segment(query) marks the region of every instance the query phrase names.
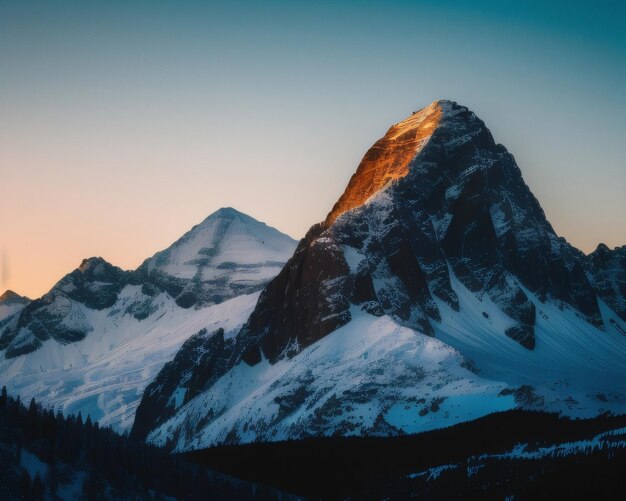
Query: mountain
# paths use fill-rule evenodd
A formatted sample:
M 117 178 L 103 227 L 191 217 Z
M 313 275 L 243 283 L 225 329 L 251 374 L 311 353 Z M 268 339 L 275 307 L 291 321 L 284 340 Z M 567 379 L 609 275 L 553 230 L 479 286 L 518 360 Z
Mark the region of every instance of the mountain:
M 24 305 L 31 301 L 30 299 L 24 296 L 22 296 L 11 290 L 6 290 L 0 297 L 0 307 L 2 307 L 3 316 L 7 315 L 12 313 L 7 309 L 14 305 Z M 5 307 L 7 308 L 5 311 Z
M 211 215 L 166 249 L 146 260 L 138 269 L 138 273 L 157 283 L 180 283 L 183 287 L 177 298 L 177 305 L 184 307 L 219 303 L 229 298 L 259 290 L 280 271 L 293 252 L 294 242 L 290 237 L 232 208 L 222 208 Z
M 113 307 L 122 288 L 129 283 L 129 274 L 99 258 L 84 259 L 78 268 L 64 277 L 44 296 L 28 303 L 11 321 L 7 321 L 0 335 L 0 345 L 5 351 L 5 358 L 12 358 L 33 352 L 42 347 L 42 342 L 51 339 L 62 345 L 82 340 L 93 328 L 81 306 L 88 310 L 99 311 Z
M 253 308 L 260 291 L 281 268 L 295 248 L 296 242 L 277 230 L 231 208 L 218 210 L 169 247 L 144 262 L 136 271 L 125 271 L 98 257 L 85 259 L 78 268 L 64 277 L 44 296 L 31 302 L 5 294 L 0 305 L 0 372 L 11 394 L 20 394 L 24 400 L 34 397 L 46 405 L 52 405 L 67 412 L 90 414 L 93 419 L 122 431 L 130 427 L 143 390 L 188 338 L 206 328 L 237 332 Z
M 154 443 L 185 451 L 213 445 L 302 438 L 325 435 L 398 435 L 442 427 L 510 408 L 550 410 L 571 416 L 592 416 L 608 411 L 626 413 L 626 327 L 624 247 L 612 250 L 602 246 L 588 257 L 556 234 L 524 180 L 512 155 L 494 140 L 486 125 L 471 111 L 450 101 L 437 101 L 395 125 L 367 152 L 344 192 L 323 222 L 311 228 L 281 272 L 268 284 L 241 332 L 222 343 L 204 334 L 202 363 L 187 369 L 178 387 L 187 392 L 186 381 L 194 380 L 194 391 L 179 410 L 166 409 L 156 386 L 145 393 L 139 408 L 152 408 L 148 415 L 138 413 L 133 432 Z M 175 378 L 175 373 L 162 374 L 155 380 Z
M 6 290 L 0 297 L 0 329 L 11 321 L 11 319 L 21 312 L 30 301 L 30 299 L 20 295 L 11 290 Z

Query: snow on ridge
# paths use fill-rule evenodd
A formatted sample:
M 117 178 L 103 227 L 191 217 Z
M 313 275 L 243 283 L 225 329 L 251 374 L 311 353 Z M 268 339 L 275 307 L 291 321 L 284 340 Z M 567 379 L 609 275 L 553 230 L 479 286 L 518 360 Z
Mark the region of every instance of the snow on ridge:
M 64 345 L 53 342 L 44 343 L 39 350 L 16 358 L 0 360 L 0 369 L 10 394 L 19 394 L 24 402 L 34 397 L 45 406 L 53 406 L 67 413 L 82 412 L 83 416 L 89 415 L 103 426 L 109 425 L 120 432 L 130 429 L 144 389 L 153 379 L 165 363 L 171 359 L 185 341 L 203 328 L 213 331 L 221 328 L 230 333 L 238 330 L 252 310 L 260 292 L 236 297 L 219 304 L 196 310 L 180 309 L 166 293 L 162 293 L 153 300 L 159 309 L 141 322 L 129 314 L 124 314 L 124 305 L 140 294 L 141 287 L 129 285 L 124 288 L 117 303 L 119 309 L 96 311 L 79 304 L 74 304 L 94 328 L 84 340 Z
M 217 211 L 176 241 L 171 247 L 147 260 L 136 271 L 124 271 L 99 258 L 84 259 L 79 268 L 62 278 L 45 297 L 37 301 L 25 319 L 18 317 L 25 304 L 9 304 L 12 295 L 5 292 L 0 309 L 0 325 L 5 351 L 0 353 L 0 372 L 10 392 L 21 395 L 23 399 L 37 398 L 44 405 L 55 405 L 67 413 L 80 411 L 120 431 L 130 428 L 144 389 L 190 336 L 205 328 L 211 333 L 222 326 L 226 337 L 233 337 L 252 310 L 262 287 L 276 275 L 295 250 L 296 242 L 288 236 L 269 226 L 231 208 L 224 208 Z M 151 269 L 161 271 L 153 276 L 148 273 Z
M 274 268 L 280 263 L 284 263 L 292 256 L 297 242 L 290 237 L 269 226 L 233 209 L 226 208 L 218 210 L 192 229 L 166 249 L 157 253 L 144 263 L 148 271 L 158 270 L 176 277 L 190 279 L 194 277 L 200 265 L 212 268 L 214 274 L 219 273 L 220 265 L 231 264 L 243 266 L 256 264 L 260 268 L 267 266 Z M 213 276 L 204 276 L 204 280 L 214 278 Z
M 284 358 L 272 365 L 265 359 L 253 367 L 241 362 L 208 389 L 179 409 L 176 415 L 149 434 L 148 441 L 161 446 L 173 438 L 176 451 L 190 450 L 221 444 L 306 438 L 312 436 L 418 433 L 478 418 L 491 413 L 516 408 L 540 409 L 574 417 L 590 417 L 606 412 L 626 413 L 626 382 L 621 376 L 626 373 L 626 340 L 616 332 L 605 332 L 580 319 L 572 308 L 551 302 L 542 303 L 525 289 L 537 308 L 537 345 L 532 352 L 502 333 L 514 321 L 501 311 L 487 295 L 479 297 L 467 290 L 451 271 L 452 286 L 459 298 L 460 308 L 458 312 L 437 299 L 443 319 L 435 326 L 435 339 L 398 324 L 389 316 L 375 317 L 351 306 L 352 321 L 290 358 Z M 343 250 L 351 269 L 358 267 L 361 256 L 346 245 Z M 601 308 L 606 319 L 615 317 L 601 302 Z
M 178 452 L 234 441 L 238 443 L 303 438 L 313 435 L 353 435 L 399 433 L 410 433 L 436 428 L 479 417 L 495 409 L 505 410 L 515 406 L 513 397 L 498 395 L 507 385 L 481 378 L 464 367 L 463 359 L 456 350 L 435 339 L 399 325 L 388 317 L 377 318 L 353 307 L 353 320 L 290 359 L 285 357 L 272 366 L 266 359 L 253 367 L 241 362 L 206 391 L 190 401 L 171 419 L 149 434 L 148 441 L 162 446 L 173 436 Z M 195 430 L 208 414 L 216 417 L 189 436 L 186 430 Z

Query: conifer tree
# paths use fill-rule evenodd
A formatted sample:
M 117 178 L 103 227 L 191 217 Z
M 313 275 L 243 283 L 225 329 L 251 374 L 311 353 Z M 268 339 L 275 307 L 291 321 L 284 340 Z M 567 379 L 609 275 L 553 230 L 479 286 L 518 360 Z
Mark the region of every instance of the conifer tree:
M 32 484 L 31 495 L 31 499 L 34 501 L 44 501 L 44 492 L 45 494 L 43 482 L 38 472 L 37 472 L 34 479 Z

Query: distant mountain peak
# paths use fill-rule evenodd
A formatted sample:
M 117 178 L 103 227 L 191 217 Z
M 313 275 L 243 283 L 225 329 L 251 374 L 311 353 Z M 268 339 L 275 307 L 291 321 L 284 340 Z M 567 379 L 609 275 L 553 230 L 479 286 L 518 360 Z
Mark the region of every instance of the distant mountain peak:
M 142 267 L 149 272 L 159 271 L 172 276 L 186 279 L 211 280 L 221 280 L 218 276 L 235 267 L 247 267 L 248 278 L 253 279 L 253 266 L 259 268 L 265 263 L 286 262 L 295 248 L 296 242 L 290 237 L 271 227 L 231 207 L 225 207 L 217 210 L 182 236 L 166 249 L 157 253 L 143 263 Z
M 39 349 L 51 337 L 63 345 L 80 341 L 97 328 L 84 310 L 109 310 L 113 316 L 129 315 L 140 321 L 146 319 L 161 307 L 160 293 L 166 293 L 181 308 L 198 308 L 221 303 L 228 299 L 256 292 L 264 287 L 280 270 L 295 248 L 296 242 L 286 235 L 229 206 L 218 210 L 194 227 L 169 247 L 146 260 L 137 270 L 125 271 L 98 256 L 83 259 L 78 267 L 59 280 L 49 292 L 34 301 L 19 298 L 11 291 L 6 292 L 0 301 L 0 322 L 5 322 L 0 339 L 0 351 L 4 351 L 7 358 L 20 356 Z M 126 286 L 141 286 L 140 291 L 126 290 L 134 299 L 122 295 Z M 18 316 L 17 305 L 23 309 Z M 9 315 L 12 319 L 8 325 Z
M 82 260 L 81 263 L 77 269 L 83 273 L 96 273 L 110 267 L 113 268 L 114 266 L 107 261 L 101 257 L 90 257 Z
M 208 218 L 217 217 L 228 217 L 243 216 L 250 217 L 245 214 L 239 211 L 232 207 L 223 207 L 216 210 L 215 212 L 208 216 Z
M 24 296 L 18 294 L 12 290 L 6 290 L 0 297 L 0 303 L 28 302 L 31 300 Z
M 217 220 L 232 220 L 236 218 L 247 218 L 251 217 L 231 207 L 223 207 L 218 209 L 210 214 L 201 222 L 193 226 L 190 231 L 191 232 L 198 228 L 211 224 Z
M 596 254 L 604 254 L 614 252 L 626 252 L 626 245 L 618 246 L 617 246 L 612 249 L 607 245 L 604 243 L 599 243 L 595 250 L 588 255 L 592 256 Z
M 261 289 L 280 271 L 295 249 L 296 241 L 230 206 L 218 210 L 194 227 L 168 248 L 145 261 L 138 269 L 125 271 L 109 263 L 101 257 L 89 257 L 58 281 L 48 293 L 33 301 L 15 302 L 16 295 L 11 291 L 4 293 L 0 302 L 0 372 L 14 393 L 36 398 L 68 413 L 81 411 L 104 424 L 122 429 L 131 425 L 142 390 L 188 337 L 205 328 L 224 327 L 226 334 L 238 331 L 254 306 Z M 31 385 L 33 373 L 44 384 Z

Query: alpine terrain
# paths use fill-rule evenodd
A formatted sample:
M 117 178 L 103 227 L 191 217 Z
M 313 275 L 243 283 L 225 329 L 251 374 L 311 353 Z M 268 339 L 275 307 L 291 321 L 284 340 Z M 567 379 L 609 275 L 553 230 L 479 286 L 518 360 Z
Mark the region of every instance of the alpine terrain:
M 524 180 L 512 155 L 495 141 L 483 122 L 470 110 L 451 101 L 437 101 L 391 127 L 365 155 L 344 192 L 323 222 L 312 227 L 281 271 L 262 291 L 257 303 L 238 297 L 252 311 L 243 328 L 236 329 L 238 321 L 202 324 L 206 329 L 188 340 L 145 391 L 132 429 L 134 435 L 181 452 L 215 445 L 300 439 L 315 436 L 394 436 L 436 429 L 509 409 L 556 411 L 565 416 L 589 417 L 608 412 L 626 413 L 626 247 L 611 250 L 603 245 L 587 256 L 556 234 Z M 168 278 L 156 283 L 168 285 L 169 274 L 186 280 L 178 302 L 208 301 L 211 294 L 191 279 L 212 279 L 219 268 L 197 263 L 192 270 L 179 264 L 190 257 L 173 247 L 139 268 L 148 278 L 155 268 Z M 94 287 L 109 288 L 109 278 L 67 291 L 64 300 L 78 290 L 90 305 Z M 34 314 L 29 305 L 9 331 L 10 335 Z M 74 327 L 84 321 L 68 307 L 65 321 Z M 122 297 L 140 293 L 140 286 L 126 285 Z M 212 259 L 212 251 L 204 255 L 194 242 L 194 253 Z M 13 352 L 26 343 L 15 337 Z M 39 330 L 30 326 L 28 334 L 36 337 Z M 114 286 L 117 299 L 123 286 Z
M 295 248 L 297 242 L 273 228 L 231 208 L 223 208 L 211 215 L 166 249 L 149 258 L 135 271 L 125 271 L 99 258 L 85 259 L 78 268 L 64 277 L 44 297 L 31 301 L 9 291 L 0 298 L 0 377 L 10 393 L 21 396 L 24 401 L 34 398 L 46 406 L 53 406 L 67 414 L 79 412 L 119 431 L 129 430 L 144 389 L 189 337 L 207 329 L 237 332 L 254 307 L 260 291 L 281 269 Z

